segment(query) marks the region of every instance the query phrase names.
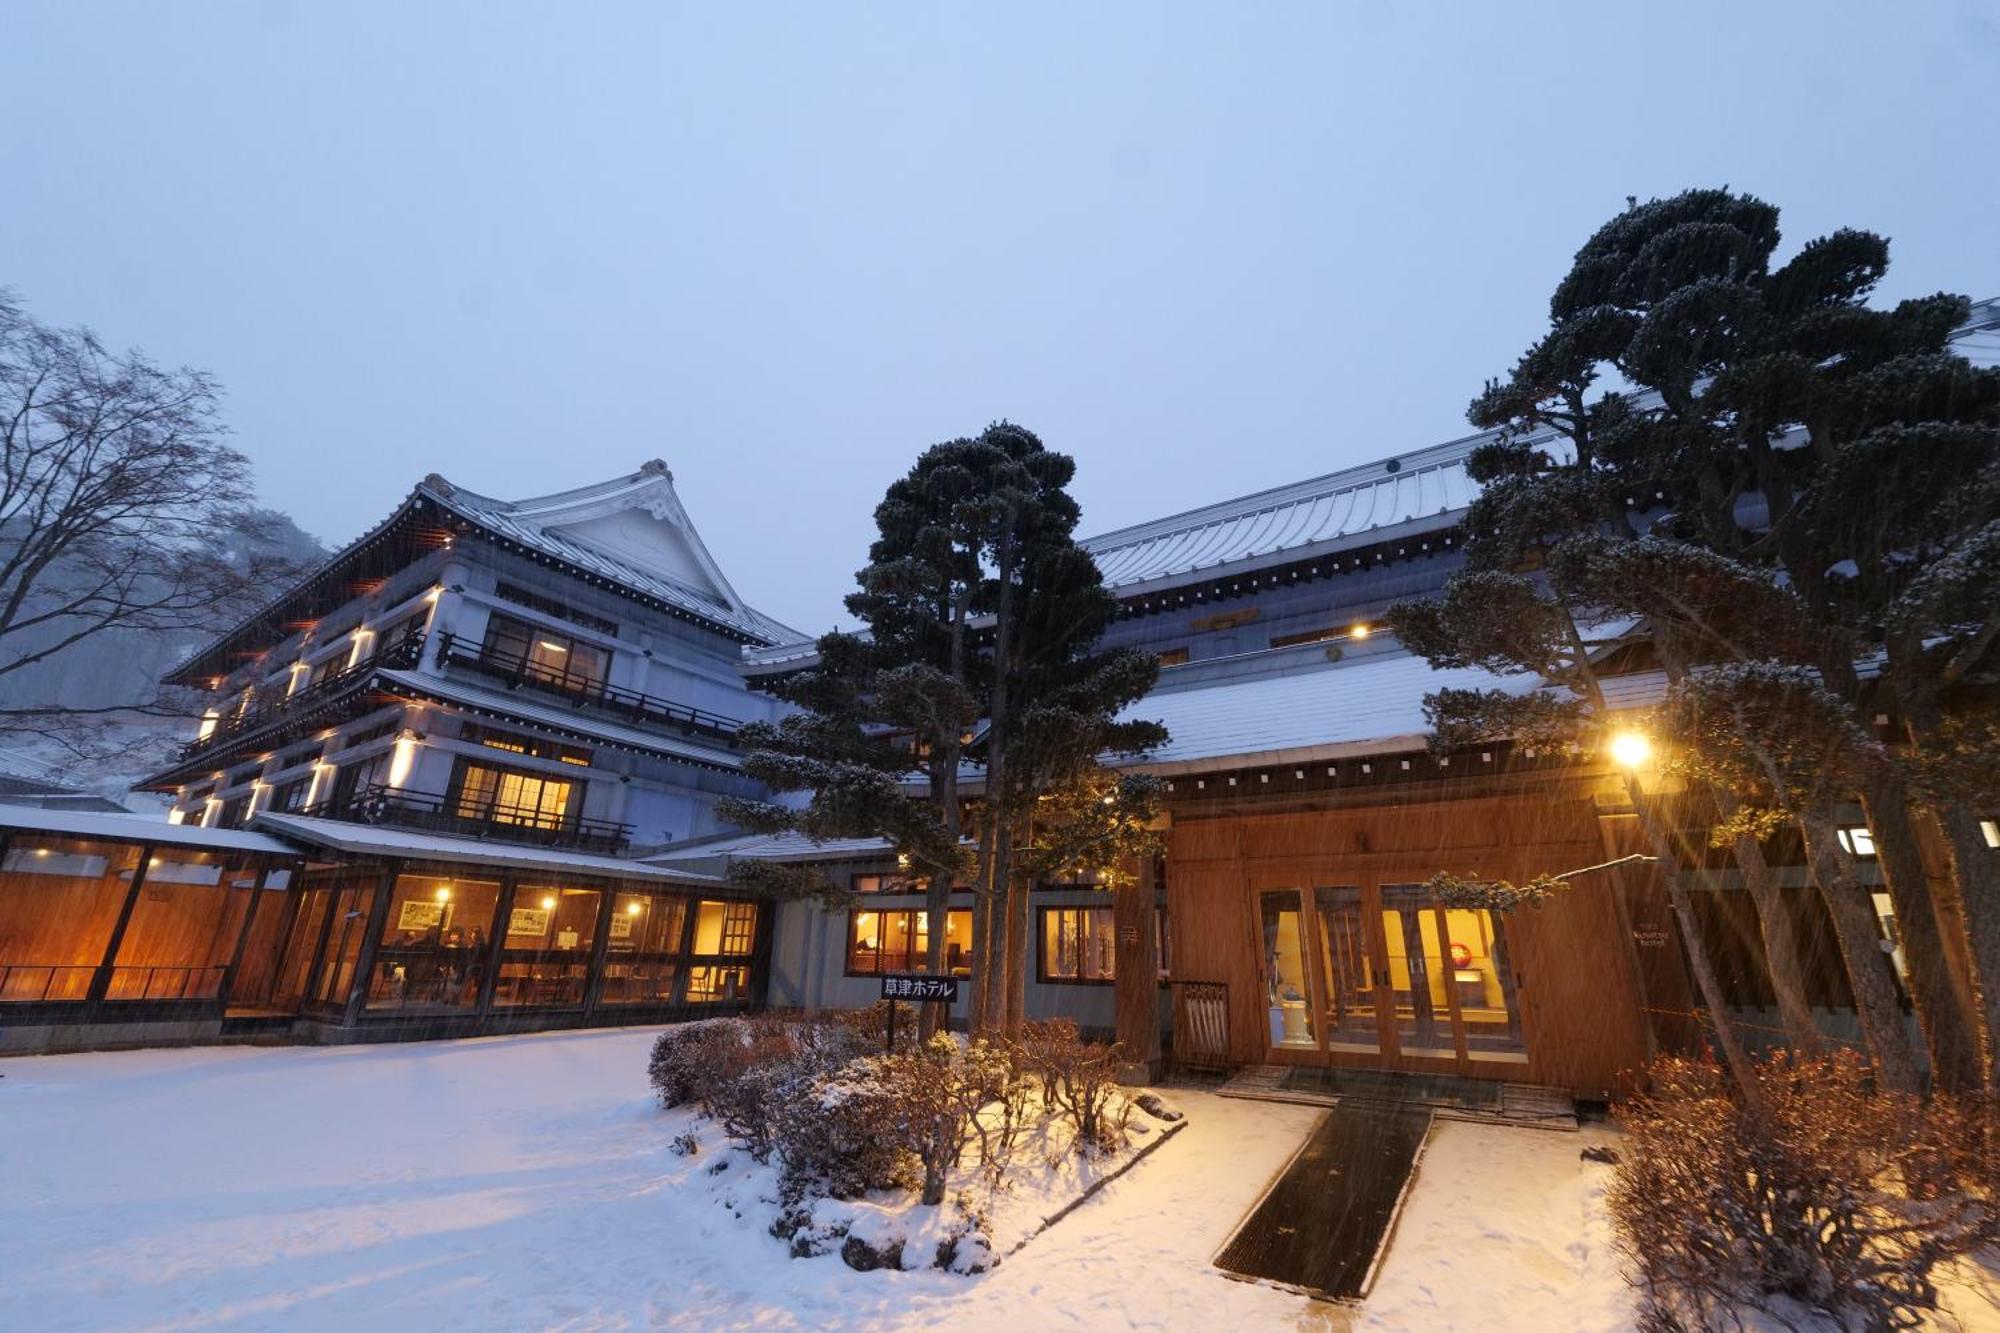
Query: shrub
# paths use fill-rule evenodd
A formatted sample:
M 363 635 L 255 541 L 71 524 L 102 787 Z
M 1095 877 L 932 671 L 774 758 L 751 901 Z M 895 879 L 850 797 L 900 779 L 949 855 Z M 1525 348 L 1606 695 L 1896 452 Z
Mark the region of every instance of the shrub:
M 1074 1142 L 1078 1151 L 1113 1151 L 1124 1143 L 1126 1112 L 1111 1114 L 1121 1047 L 1082 1041 L 1075 1023 L 1065 1018 L 1028 1021 L 1013 1046 L 1013 1058 L 1019 1070 L 1040 1082 L 1045 1105 L 1068 1120 L 1075 1131 Z
M 666 1109 L 689 1103 L 705 1103 L 726 1065 L 731 1063 L 731 1048 L 742 1043 L 744 1021 L 734 1017 L 675 1025 L 660 1034 L 652 1050 L 648 1070 L 649 1079 Z
M 917 1159 L 902 1138 L 890 1131 L 900 1121 L 894 1104 L 898 1094 L 882 1067 L 883 1056 L 867 1056 L 821 1073 L 798 1088 L 777 1111 L 775 1134 L 783 1165 L 781 1189 L 787 1204 L 815 1194 L 845 1200 L 872 1190 L 916 1182 Z
M 1780 1053 L 1758 1066 L 1751 1094 L 1733 1096 L 1715 1065 L 1670 1058 L 1652 1066 L 1650 1092 L 1620 1110 L 1627 1137 L 1608 1198 L 1621 1243 L 1646 1289 L 1649 1328 L 1736 1327 L 1738 1312 L 1754 1307 L 1785 1317 L 1787 1304 L 1821 1313 L 1841 1326 L 1906 1327 L 1936 1305 L 1935 1268 L 2000 1238 L 1995 1198 L 1996 1126 L 1993 1105 L 1981 1099 L 1918 1096 L 1874 1090 L 1864 1063 L 1851 1052 L 1812 1060 Z

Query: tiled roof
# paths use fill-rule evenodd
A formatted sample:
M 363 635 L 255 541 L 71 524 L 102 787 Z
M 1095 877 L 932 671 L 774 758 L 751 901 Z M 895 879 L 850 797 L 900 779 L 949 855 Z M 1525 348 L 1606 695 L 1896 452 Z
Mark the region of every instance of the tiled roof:
M 798 832 L 788 831 L 775 834 L 749 834 L 684 845 L 646 858 L 650 863 L 661 864 L 695 861 L 721 857 L 761 860 L 806 862 L 846 860 L 881 857 L 893 851 L 893 845 L 885 838 L 852 838 L 818 841 Z
M 93 839 L 140 841 L 217 851 L 245 852 L 292 856 L 296 849 L 261 833 L 168 823 L 163 816 L 0 805 L 0 829 L 24 830 L 44 834 Z
M 1429 738 L 1422 705 L 1425 693 L 1444 688 L 1499 689 L 1524 695 L 1540 684 L 1534 675 L 1501 676 L 1475 669 L 1433 670 L 1423 659 L 1397 651 L 1291 672 L 1220 681 L 1191 688 L 1159 690 L 1124 709 L 1121 718 L 1160 721 L 1169 730 L 1169 742 L 1129 767 L 1159 772 L 1186 771 L 1225 760 L 1244 763 L 1306 761 L 1420 748 Z
M 1194 574 L 1204 577 L 1296 561 L 1401 535 L 1452 526 L 1479 490 L 1465 472 L 1466 456 L 1491 435 L 1482 434 L 1154 521 L 1086 539 L 1081 543 L 1094 554 L 1107 586 L 1124 595 L 1150 586 L 1169 586 Z
M 721 883 L 716 877 L 655 866 L 633 859 L 522 845 L 296 815 L 261 812 L 252 818 L 252 827 L 347 854 L 412 857 L 544 872 L 552 876 L 576 875 L 703 885 Z
M 807 642 L 806 636 L 748 606 L 728 602 L 653 570 L 644 569 L 544 526 L 541 518 L 561 519 L 579 506 L 630 497 L 636 503 L 661 490 L 671 497 L 671 484 L 663 469 L 651 471 L 650 467 L 624 477 L 561 493 L 519 501 L 503 501 L 480 495 L 433 476 L 420 483 L 416 491 L 445 509 L 504 538 L 532 548 L 565 563 L 619 583 L 716 624 L 736 631 L 757 644 L 770 645 Z

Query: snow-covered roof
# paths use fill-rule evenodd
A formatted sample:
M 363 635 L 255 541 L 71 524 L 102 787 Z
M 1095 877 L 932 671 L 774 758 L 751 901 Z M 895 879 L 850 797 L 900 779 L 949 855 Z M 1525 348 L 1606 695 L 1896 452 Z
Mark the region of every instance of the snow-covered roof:
M 748 606 L 738 597 L 700 539 L 673 489 L 671 472 L 656 459 L 634 473 L 584 487 L 518 501 L 505 501 L 474 493 L 432 473 L 416 489 L 438 505 L 502 537 L 538 550 L 556 559 L 657 598 L 692 614 L 737 631 L 756 644 L 800 643 L 807 637 Z M 662 568 L 643 566 L 563 529 L 632 508 L 671 524 L 684 542 L 704 589 L 688 577 L 676 577 Z
M 192 683 L 204 677 L 227 675 L 245 657 L 262 652 L 297 627 L 294 620 L 325 615 L 352 598 L 355 569 L 373 564 L 373 576 L 385 576 L 406 561 L 408 541 L 460 523 L 478 529 L 495 541 L 600 582 L 608 589 L 714 627 L 753 646 L 803 643 L 807 637 L 742 602 L 713 560 L 680 503 L 666 465 L 655 460 L 624 476 L 576 489 L 518 501 L 497 500 L 465 489 L 436 474 L 425 477 L 385 519 L 308 571 L 302 578 L 183 660 L 163 678 L 169 683 Z M 672 529 L 672 560 L 658 558 L 667 550 L 658 543 L 618 541 L 614 530 L 620 514 L 646 514 Z
M 634 859 L 551 848 L 539 848 L 449 835 L 263 811 L 252 818 L 252 826 L 312 845 L 348 854 L 416 858 L 562 874 L 688 884 L 698 886 L 722 884 L 718 877 L 681 870 L 671 870 Z
M 19 831 L 92 839 L 140 841 L 214 851 L 227 851 L 297 856 L 296 848 L 258 832 L 209 828 L 188 824 L 172 824 L 159 815 L 43 808 L 0 803 L 0 832 Z
M 884 838 L 852 838 L 818 841 L 794 830 L 772 834 L 745 834 L 681 846 L 645 858 L 649 863 L 664 864 L 694 861 L 720 857 L 791 862 L 839 861 L 883 856 L 893 852 L 893 844 Z
M 1082 543 L 1095 556 L 1106 585 L 1123 596 L 1179 582 L 1194 574 L 1205 578 L 1309 558 L 1402 535 L 1452 526 L 1479 491 L 1466 472 L 1466 459 L 1474 447 L 1494 437 L 1480 434 L 1085 539 Z
M 1168 743 L 1125 767 L 1166 774 L 1219 765 L 1315 761 L 1422 748 L 1430 737 L 1423 710 L 1424 694 L 1443 688 L 1498 689 L 1525 695 L 1541 683 L 1532 675 L 1502 676 L 1476 669 L 1433 670 L 1423 659 L 1397 650 L 1305 669 L 1159 690 L 1122 710 L 1122 720 L 1159 720 L 1169 731 Z
M 2000 298 L 1988 298 L 1974 303 L 1967 323 L 1953 336 L 1954 350 L 1965 357 L 1975 366 L 1991 369 L 2000 368 Z
M 415 694 L 499 716 L 514 718 L 567 735 L 729 771 L 741 770 L 741 757 L 729 749 L 598 718 L 585 706 L 544 704 L 517 693 L 491 690 L 411 670 L 387 669 L 376 672 L 375 679 L 398 693 Z

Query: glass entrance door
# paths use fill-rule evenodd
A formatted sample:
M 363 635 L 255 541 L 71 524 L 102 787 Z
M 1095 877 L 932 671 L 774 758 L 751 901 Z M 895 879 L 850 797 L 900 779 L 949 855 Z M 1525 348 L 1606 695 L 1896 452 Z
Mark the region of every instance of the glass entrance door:
M 1370 928 L 1361 887 L 1320 887 L 1313 891 L 1320 952 L 1323 1000 L 1320 1005 L 1328 1050 L 1379 1052 L 1382 1044 L 1380 993 L 1382 979 L 1386 974 L 1379 945 Z
M 1406 1056 L 1517 1061 L 1526 1060 L 1515 981 L 1501 923 L 1485 910 L 1444 908 L 1418 884 L 1385 884 L 1378 891 L 1394 1010 L 1394 1032 L 1397 1050 Z
M 1515 978 L 1501 921 L 1488 911 L 1442 907 L 1420 884 L 1367 881 L 1353 885 L 1263 890 L 1256 894 L 1270 1048 L 1378 1058 L 1384 1063 L 1446 1061 L 1462 1069 L 1475 1061 L 1527 1061 Z

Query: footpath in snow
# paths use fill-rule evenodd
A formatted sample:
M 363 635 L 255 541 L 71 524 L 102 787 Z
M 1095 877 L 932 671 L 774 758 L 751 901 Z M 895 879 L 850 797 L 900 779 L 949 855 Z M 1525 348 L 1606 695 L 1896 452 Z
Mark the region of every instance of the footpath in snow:
M 857 1273 L 832 1256 L 794 1261 L 782 1243 L 694 1189 L 644 1077 L 651 1029 L 394 1046 L 129 1052 L 0 1061 L 0 1329 L 862 1327 L 1609 1329 L 1629 1326 L 1631 1302 L 1611 1255 L 1600 1200 L 1606 1172 L 1577 1158 L 1589 1136 L 1446 1123 L 1434 1135 L 1373 1295 L 1355 1312 L 1222 1276 L 1209 1261 L 1314 1123 L 1314 1110 L 1176 1091 L 1188 1128 L 994 1271 L 971 1279 L 934 1271 Z

